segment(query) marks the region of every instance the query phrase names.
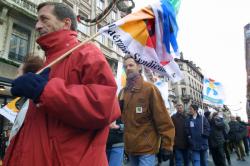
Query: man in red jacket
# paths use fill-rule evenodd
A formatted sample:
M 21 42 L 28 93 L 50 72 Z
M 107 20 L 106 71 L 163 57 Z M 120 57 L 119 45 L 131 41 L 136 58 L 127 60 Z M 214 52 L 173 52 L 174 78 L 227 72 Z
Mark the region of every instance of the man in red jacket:
M 105 151 L 105 147 L 109 129 L 109 124 L 120 116 L 120 112 L 116 96 L 117 87 L 110 68 L 105 58 L 98 48 L 92 44 L 88 43 L 71 53 L 70 56 L 51 68 L 50 70 L 46 70 L 40 75 L 32 73 L 24 74 L 13 81 L 11 91 L 14 96 L 22 96 L 30 99 L 25 119 L 18 133 L 12 138 L 4 159 L 4 165 L 17 166 L 55 166 L 59 165 L 64 166 L 108 166 Z M 61 3 L 50 2 L 46 2 L 38 5 L 38 19 L 36 25 L 36 29 L 40 35 L 37 42 L 45 52 L 46 59 L 45 66 L 67 51 L 79 44 L 76 31 L 77 25 L 76 17 L 71 8 Z

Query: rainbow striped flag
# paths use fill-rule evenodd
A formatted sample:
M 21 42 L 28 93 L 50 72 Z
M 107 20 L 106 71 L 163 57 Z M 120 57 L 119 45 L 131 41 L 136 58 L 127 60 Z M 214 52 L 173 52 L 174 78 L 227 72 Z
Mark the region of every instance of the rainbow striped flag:
M 131 55 L 138 63 L 143 65 L 149 69 L 160 74 L 165 76 L 174 82 L 178 81 L 182 79 L 182 74 L 171 53 L 171 52 L 175 52 L 175 54 L 179 55 L 178 50 L 178 46 L 176 38 L 177 34 L 178 28 L 176 21 L 175 12 L 174 8 L 168 0 L 156 0 L 156 2 L 149 7 L 141 9 L 137 12 L 130 14 L 119 20 L 111 24 L 100 29 L 99 32 L 105 35 L 113 41 L 123 52 L 123 53 Z

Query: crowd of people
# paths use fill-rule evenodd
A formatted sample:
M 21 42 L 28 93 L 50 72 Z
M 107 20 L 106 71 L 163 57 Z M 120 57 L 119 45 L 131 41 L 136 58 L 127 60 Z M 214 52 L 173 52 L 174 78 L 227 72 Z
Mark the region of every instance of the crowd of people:
M 237 160 L 241 161 L 245 161 L 244 157 L 249 156 L 249 150 L 250 142 L 249 144 L 250 134 L 250 124 L 241 121 L 240 117 L 231 116 L 229 120 L 224 116 L 223 112 L 206 112 L 205 111 L 202 124 L 198 119 L 194 126 L 192 122 L 190 124 L 190 116 L 194 118 L 193 113 L 186 115 L 179 107 L 183 107 L 177 105 L 177 113 L 172 116 L 173 121 L 175 124 L 176 135 L 175 136 L 175 143 L 174 147 L 175 155 L 173 156 L 174 160 L 172 160 L 170 165 L 174 165 L 174 161 L 177 166 L 182 164 L 178 163 L 184 163 L 184 165 L 208 165 L 208 155 L 211 154 L 213 160 L 214 166 L 222 166 L 231 165 L 231 158 L 230 156 L 234 151 L 237 155 Z M 190 137 L 189 131 L 185 131 L 185 130 L 189 124 L 189 128 L 193 128 L 195 134 L 193 136 L 193 141 L 190 141 L 189 137 Z M 182 153 L 181 157 L 179 157 L 179 149 L 181 149 Z M 183 117 L 176 120 L 176 116 Z M 199 157 L 197 157 L 197 150 L 199 154 Z M 183 140 L 178 141 L 180 137 Z M 180 126 L 181 122 L 183 124 Z M 180 133 L 178 136 L 178 131 Z M 182 144 L 181 146 L 180 141 Z M 182 134 L 182 136 L 179 135 Z M 185 144 L 182 143 L 185 142 Z
M 111 69 L 100 50 L 93 43 L 88 43 L 73 51 L 71 55 L 52 67 L 46 69 L 40 74 L 35 74 L 36 71 L 49 64 L 66 52 L 78 45 L 76 29 L 77 25 L 76 17 L 71 8 L 62 3 L 52 2 L 44 2 L 37 7 L 38 17 L 36 27 L 39 37 L 36 41 L 45 52 L 45 59 L 36 60 L 28 58 L 20 68 L 18 76 L 12 83 L 11 93 L 15 96 L 25 97 L 26 100 L 20 110 L 9 136 L 8 147 L 4 156 L 4 165 L 23 166 L 52 166 L 57 165 L 78 166 L 122 166 L 125 158 L 131 166 L 154 166 L 158 160 L 158 166 L 163 161 L 169 160 L 171 165 L 179 165 L 208 166 L 208 151 L 210 152 L 216 166 L 226 166 L 226 160 L 231 164 L 230 155 L 235 150 L 239 160 L 244 161 L 249 154 L 249 126 L 238 117 L 231 117 L 231 121 L 227 122 L 221 113 L 216 112 L 210 115 L 207 111 L 204 116 L 199 113 L 199 105 L 191 104 L 188 111 L 184 111 L 182 103 L 176 103 L 176 112 L 171 118 L 160 91 L 154 83 L 145 81 L 142 76 L 142 66 L 129 55 L 124 57 L 124 67 L 127 77 L 126 86 L 117 94 L 117 87 Z
M 190 165 L 197 166 L 208 166 L 208 158 L 210 152 L 215 166 L 222 166 L 231 165 L 230 153 L 236 152 L 239 161 L 245 161 L 244 157 L 249 155 L 249 124 L 245 123 L 238 117 L 231 116 L 229 121 L 222 112 L 212 112 L 206 111 L 204 114 L 199 111 L 199 106 L 195 104 L 191 104 L 188 110 L 184 111 L 183 105 L 180 103 L 175 104 L 177 112 L 170 118 L 167 111 L 162 97 L 160 92 L 154 84 L 143 80 L 141 73 L 141 66 L 131 56 L 125 56 L 124 61 L 124 67 L 127 77 L 127 83 L 125 88 L 121 90 L 118 97 L 122 114 L 122 121 L 119 121 L 119 125 L 123 124 L 123 127 L 117 127 L 116 131 L 119 133 L 119 144 L 121 149 L 125 148 L 126 159 L 129 160 L 129 164 L 133 166 L 153 166 L 157 161 L 160 166 L 161 162 L 170 159 L 170 166 L 186 166 Z M 123 152 L 112 156 L 109 152 L 108 159 L 110 166 L 118 166 L 122 165 Z M 115 134 L 112 127 L 108 141 L 110 147 Z M 114 144 L 115 149 L 118 145 Z M 122 138 L 122 131 L 124 135 Z
M 245 157 L 249 156 L 250 138 L 250 124 L 243 122 L 239 116 L 231 116 L 229 120 L 228 120 L 223 116 L 223 112 L 217 112 L 211 113 L 206 111 L 203 117 L 198 111 L 198 106 L 195 104 L 191 104 L 188 111 L 184 111 L 183 104 L 176 104 L 176 108 L 177 112 L 171 116 L 171 118 L 175 128 L 175 132 L 173 148 L 171 154 L 169 158 L 169 166 L 187 166 L 191 165 L 196 166 L 207 166 L 209 154 L 212 156 L 213 162 L 215 166 L 224 166 L 231 165 L 231 154 L 235 152 L 237 156 L 237 160 L 241 161 L 245 161 Z M 122 166 L 122 160 L 118 161 L 115 157 L 113 158 L 108 158 L 111 166 Z M 153 154 L 158 157 L 154 162 L 156 162 L 158 166 L 161 165 L 161 161 L 167 161 L 162 158 L 162 152 L 160 149 L 159 152 Z M 125 150 L 125 155 L 121 154 L 120 157 L 121 158 L 125 156 L 125 160 L 130 160 L 131 152 Z M 145 164 L 141 158 L 141 164 L 137 162 L 136 164 L 132 163 L 129 164 L 133 166 L 148 165 L 154 165 L 152 161 L 151 164 Z M 146 151 L 142 154 L 137 155 L 137 157 L 152 154 L 152 153 Z M 128 141 L 120 139 L 120 143 L 125 143 L 125 147 L 127 142 Z M 136 123 L 136 118 L 134 120 L 135 122 L 129 122 L 132 124 Z M 112 140 L 112 137 L 109 137 L 109 143 Z M 116 164 L 112 163 L 117 160 Z M 127 119 L 123 122 L 127 123 Z

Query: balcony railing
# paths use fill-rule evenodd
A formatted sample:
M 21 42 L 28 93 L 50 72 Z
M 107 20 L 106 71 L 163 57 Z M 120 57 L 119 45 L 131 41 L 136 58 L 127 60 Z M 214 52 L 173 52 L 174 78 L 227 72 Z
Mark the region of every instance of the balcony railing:
M 37 5 L 30 1 L 26 0 L 4 0 L 7 2 L 11 4 L 16 5 L 16 6 L 21 8 L 33 14 L 34 15 L 36 15 L 37 12 L 36 7 L 37 9 Z

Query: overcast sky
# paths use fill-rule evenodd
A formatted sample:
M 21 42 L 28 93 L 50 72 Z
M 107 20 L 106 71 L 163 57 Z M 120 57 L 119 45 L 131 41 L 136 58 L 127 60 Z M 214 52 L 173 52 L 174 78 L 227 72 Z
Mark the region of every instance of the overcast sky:
M 223 84 L 225 90 L 226 98 L 225 104 L 232 105 L 231 109 L 238 110 L 242 108 L 240 111 L 233 111 L 234 114 L 241 115 L 246 111 L 245 107 L 246 99 L 246 80 L 245 57 L 244 34 L 244 26 L 250 22 L 250 16 L 249 12 L 250 4 L 250 0 L 182 0 L 182 1 L 177 19 L 179 26 L 178 40 L 180 51 L 184 52 L 184 58 L 192 61 L 202 69 L 203 74 Z M 134 0 L 136 6 L 136 10 L 141 7 L 153 2 L 155 0 Z

